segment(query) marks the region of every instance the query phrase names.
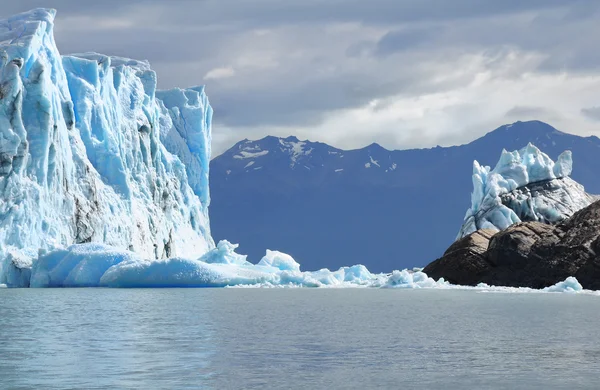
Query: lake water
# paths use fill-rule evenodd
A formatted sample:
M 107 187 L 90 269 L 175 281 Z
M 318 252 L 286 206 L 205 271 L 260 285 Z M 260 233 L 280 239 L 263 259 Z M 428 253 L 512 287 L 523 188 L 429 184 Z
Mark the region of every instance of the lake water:
M 600 297 L 570 294 L 528 294 L 443 290 L 311 289 L 147 289 L 128 290 L 109 289 L 0 289 L 0 388 L 15 389 L 155 389 L 322 388 L 493 389 L 600 388 Z

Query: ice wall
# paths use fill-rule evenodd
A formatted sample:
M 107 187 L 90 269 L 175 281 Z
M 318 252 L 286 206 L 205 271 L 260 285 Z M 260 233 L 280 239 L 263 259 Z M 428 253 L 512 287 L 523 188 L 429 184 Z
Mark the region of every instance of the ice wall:
M 146 62 L 111 57 L 90 53 L 60 57 L 53 36 L 54 10 L 38 9 L 0 21 L 0 284 L 7 274 L 27 269 L 40 252 L 79 243 L 95 242 L 133 251 L 146 258 L 164 258 L 174 256 L 198 257 L 214 248 L 208 222 L 208 168 L 212 110 L 202 88 L 164 92 L 156 92 L 156 75 Z
M 570 151 L 563 152 L 555 162 L 547 155 L 531 144 L 520 150 L 511 152 L 504 150 L 494 170 L 487 166 L 482 166 L 475 160 L 473 166 L 473 191 L 471 197 L 471 206 L 466 213 L 463 224 L 457 238 L 461 238 L 479 229 L 502 230 L 515 223 L 526 221 L 537 221 L 545 223 L 555 223 L 561 221 L 594 201 L 595 197 L 587 194 L 582 186 L 568 177 L 572 170 L 572 155 Z

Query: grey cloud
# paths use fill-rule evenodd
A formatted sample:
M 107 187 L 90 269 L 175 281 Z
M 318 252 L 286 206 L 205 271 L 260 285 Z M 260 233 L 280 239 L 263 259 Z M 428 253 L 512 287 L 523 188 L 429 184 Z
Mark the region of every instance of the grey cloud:
M 435 38 L 443 33 L 443 29 L 437 25 L 432 27 L 427 27 L 407 28 L 400 30 L 391 31 L 384 35 L 377 43 L 375 50 L 376 54 L 385 56 L 390 54 L 412 49 L 419 49 L 425 43 L 433 41 Z
M 600 121 L 600 107 L 591 107 L 587 108 L 583 108 L 581 109 L 581 113 L 586 117 L 594 121 Z
M 373 83 L 373 79 L 356 76 L 341 77 L 321 80 L 308 80 L 298 83 L 290 83 L 281 88 L 266 88 L 258 87 L 245 90 L 225 89 L 223 93 L 215 92 L 211 98 L 211 102 L 219 114 L 217 121 L 228 126 L 249 126 L 272 125 L 309 126 L 314 125 L 320 122 L 324 115 L 336 110 L 359 107 L 378 97 L 388 96 L 403 88 L 408 88 L 413 81 L 406 79 L 391 79 L 386 83 Z M 219 86 L 212 86 L 212 90 L 219 91 Z
M 542 117 L 553 116 L 557 114 L 549 109 L 543 107 L 529 106 L 515 106 L 505 113 L 505 117 L 506 117 L 512 120 L 521 120 L 536 119 Z
M 93 1 L 71 0 L 21 0 L 2 3 L 0 7 L 1 17 L 36 7 L 53 7 L 58 9 L 56 32 L 58 46 L 63 53 L 89 51 L 149 60 L 158 74 L 160 87 L 186 86 L 206 83 L 211 102 L 215 108 L 215 132 L 226 127 L 232 130 L 218 139 L 243 138 L 248 134 L 258 134 L 263 126 L 286 126 L 290 129 L 314 126 L 343 110 L 359 107 L 375 99 L 383 102 L 395 95 L 414 96 L 432 92 L 442 92 L 470 84 L 475 75 L 453 78 L 449 76 L 463 54 L 483 55 L 486 67 L 498 77 L 518 79 L 521 69 L 503 69 L 513 48 L 542 56 L 538 71 L 551 72 L 600 72 L 600 55 L 596 49 L 599 30 L 598 2 L 593 0 L 517 0 L 495 1 L 471 0 L 287 0 L 202 0 L 111 0 Z M 90 20 L 78 20 L 83 17 L 125 18 L 131 25 L 95 25 L 90 29 Z M 235 75 L 229 79 L 203 80 L 205 73 L 220 67 L 234 67 Z M 535 107 L 516 106 L 507 113 L 507 117 L 523 115 L 550 117 L 550 112 L 535 111 Z M 270 54 L 276 64 L 265 68 L 247 66 L 240 58 L 247 55 L 263 60 Z M 349 24 L 347 33 L 331 33 L 328 29 L 344 23 Z M 445 142 L 463 140 L 462 136 L 441 135 Z M 270 35 L 262 38 L 254 34 L 255 30 L 270 30 Z M 425 145 L 431 139 L 411 139 L 410 144 Z M 387 140 L 391 138 L 381 132 L 380 137 Z
M 59 50 L 65 54 L 90 51 L 95 51 L 105 54 L 140 59 L 149 60 L 153 65 L 159 63 L 171 63 L 191 61 L 201 61 L 207 59 L 206 53 L 213 53 L 217 54 L 222 46 L 222 42 L 229 38 L 230 34 L 222 32 L 218 40 L 202 39 L 194 40 L 193 49 L 189 48 L 193 37 L 189 32 L 175 30 L 161 31 L 139 28 L 115 28 L 107 31 L 101 30 L 80 31 L 73 35 L 71 31 L 64 31 L 59 24 L 56 28 L 56 37 Z M 200 30 L 197 35 L 204 35 Z
M 352 21 L 381 24 L 411 22 L 427 20 L 451 20 L 486 16 L 560 7 L 571 8 L 593 4 L 593 1 L 535 0 L 524 1 L 518 0 L 492 1 L 470 0 L 455 0 L 451 2 L 446 0 L 374 0 L 367 2 L 363 0 L 337 0 L 287 1 L 284 6 L 280 0 L 257 0 L 253 1 L 225 0 L 171 0 L 167 2 L 156 0 L 132 0 L 126 1 L 112 0 L 100 1 L 60 0 L 22 0 L 2 5 L 1 11 L 10 14 L 37 7 L 55 7 L 65 14 L 86 14 L 93 11 L 111 15 L 125 8 L 137 7 L 143 13 L 145 7 L 164 6 L 165 12 L 162 16 L 164 20 L 182 21 L 201 23 L 223 23 L 238 22 L 264 25 L 276 25 L 287 23 L 345 22 Z

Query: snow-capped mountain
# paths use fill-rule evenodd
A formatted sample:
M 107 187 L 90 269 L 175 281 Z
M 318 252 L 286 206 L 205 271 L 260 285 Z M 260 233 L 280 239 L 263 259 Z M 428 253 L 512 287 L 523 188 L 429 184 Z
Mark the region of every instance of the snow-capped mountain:
M 283 138 L 269 137 L 256 141 L 243 140 L 211 161 L 210 179 L 213 202 L 210 210 L 212 231 L 215 238 L 227 238 L 240 244 L 240 251 L 256 257 L 266 245 L 291 254 L 308 269 L 332 268 L 347 264 L 361 263 L 375 271 L 424 265 L 441 254 L 455 238 L 469 203 L 472 182 L 470 174 L 475 159 L 483 165 L 495 166 L 502 149 L 518 150 L 532 143 L 555 160 L 567 149 L 573 152 L 573 170 L 571 178 L 584 186 L 588 193 L 600 193 L 600 181 L 597 173 L 600 166 L 600 140 L 596 137 L 581 137 L 565 133 L 539 121 L 530 121 L 503 126 L 466 145 L 395 151 L 391 151 L 375 144 L 356 150 L 341 150 L 322 143 L 298 140 L 294 137 Z
M 110 245 L 115 248 L 134 251 L 147 258 L 162 258 L 178 255 L 199 256 L 214 248 L 208 221 L 208 162 L 210 158 L 210 133 L 212 110 L 202 87 L 183 90 L 157 91 L 155 73 L 146 62 L 105 56 L 93 53 L 60 56 L 53 35 L 55 10 L 37 9 L 0 21 L 0 285 L 8 273 L 31 268 L 39 253 L 80 243 L 96 242 Z

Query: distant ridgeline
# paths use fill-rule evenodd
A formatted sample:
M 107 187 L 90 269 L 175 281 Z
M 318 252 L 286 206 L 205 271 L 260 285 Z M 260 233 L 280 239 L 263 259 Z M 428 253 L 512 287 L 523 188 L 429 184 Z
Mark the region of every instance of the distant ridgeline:
M 8 273 L 30 268 L 38 253 L 79 243 L 98 242 L 120 249 L 130 249 L 149 259 L 181 255 L 198 257 L 215 247 L 210 234 L 208 215 L 209 194 L 208 181 L 212 110 L 202 87 L 184 90 L 156 91 L 156 73 L 144 62 L 91 53 L 60 56 L 53 37 L 54 10 L 38 9 L 0 21 L 0 284 Z
M 379 272 L 424 265 L 441 255 L 455 239 L 469 203 L 473 180 L 480 180 L 487 175 L 500 179 L 499 172 L 520 158 L 558 159 L 552 182 L 536 182 L 541 173 L 530 171 L 527 176 L 514 177 L 510 185 L 518 187 L 532 184 L 530 189 L 523 187 L 510 196 L 506 194 L 500 201 L 521 209 L 507 214 L 503 222 L 490 217 L 501 229 L 507 221 L 514 222 L 528 213 L 527 193 L 537 192 L 536 186 L 552 186 L 557 208 L 547 207 L 538 199 L 532 215 L 554 222 L 582 207 L 589 199 L 583 195 L 572 202 L 558 203 L 571 192 L 584 195 L 582 184 L 589 193 L 600 193 L 600 182 L 597 171 L 600 166 L 600 140 L 596 137 L 581 137 L 561 132 L 542 122 L 532 121 L 503 126 L 466 145 L 425 149 L 389 151 L 376 144 L 357 150 L 341 150 L 322 143 L 298 140 L 294 137 L 284 138 L 269 137 L 256 141 L 243 140 L 211 161 L 210 179 L 213 200 L 210 211 L 213 236 L 218 239 L 226 237 L 240 244 L 240 251 L 256 257 L 266 245 L 291 254 L 308 269 L 335 268 L 344 264 L 364 263 L 370 270 Z M 471 204 L 476 216 L 486 209 L 490 188 L 480 187 Z M 550 157 L 546 157 L 533 147 L 519 155 L 508 153 L 502 156 L 500 168 L 485 170 L 486 164 L 494 167 L 503 150 L 520 150 L 530 143 L 534 144 Z M 572 180 L 567 177 L 571 167 L 570 153 L 558 156 L 566 150 L 572 151 Z M 483 219 L 478 224 L 462 227 L 467 231 L 482 227 Z M 481 162 L 472 178 L 473 160 Z

